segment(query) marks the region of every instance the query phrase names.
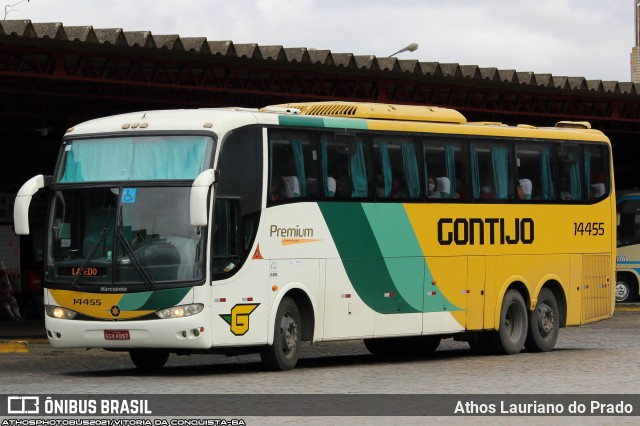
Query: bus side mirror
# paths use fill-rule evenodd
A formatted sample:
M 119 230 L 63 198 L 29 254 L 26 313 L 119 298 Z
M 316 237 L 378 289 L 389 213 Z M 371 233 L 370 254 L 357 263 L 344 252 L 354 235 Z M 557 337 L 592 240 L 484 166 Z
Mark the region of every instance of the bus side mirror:
M 208 202 L 208 193 L 211 186 L 215 181 L 216 172 L 212 169 L 207 169 L 197 176 L 192 185 L 190 196 L 190 222 L 192 226 L 206 226 L 208 223 L 208 216 L 207 212 Z
M 16 235 L 27 235 L 30 233 L 29 224 L 29 208 L 33 195 L 40 189 L 49 186 L 51 182 L 51 176 L 36 175 L 23 184 L 18 193 L 14 205 L 14 227 Z

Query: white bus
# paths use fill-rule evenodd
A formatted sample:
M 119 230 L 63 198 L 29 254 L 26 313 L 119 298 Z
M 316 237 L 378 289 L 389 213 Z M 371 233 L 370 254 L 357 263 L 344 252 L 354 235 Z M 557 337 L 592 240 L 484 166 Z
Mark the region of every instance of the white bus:
M 617 256 L 616 301 L 622 303 L 634 302 L 639 297 L 640 259 L 640 193 L 629 192 L 624 194 L 619 194 L 617 201 L 617 213 L 618 217 L 617 230 Z
M 16 233 L 28 234 L 28 204 L 37 190 L 46 187 L 50 194 L 44 269 L 46 329 L 50 344 L 58 348 L 100 348 L 129 351 L 134 365 L 145 370 L 163 367 L 170 353 L 260 353 L 266 367 L 277 370 L 293 369 L 300 355 L 301 343 L 363 338 L 370 352 L 386 355 L 433 352 L 442 338 L 455 337 L 481 352 L 515 354 L 522 350 L 549 351 L 555 346 L 559 329 L 611 317 L 614 308 L 615 202 L 611 149 L 608 138 L 585 123 L 565 122 L 550 128 L 467 122 L 457 111 L 432 107 L 332 102 L 267 107 L 261 110 L 234 108 L 136 112 L 88 121 L 66 131 L 53 177 L 35 176 L 20 189 L 14 211 Z

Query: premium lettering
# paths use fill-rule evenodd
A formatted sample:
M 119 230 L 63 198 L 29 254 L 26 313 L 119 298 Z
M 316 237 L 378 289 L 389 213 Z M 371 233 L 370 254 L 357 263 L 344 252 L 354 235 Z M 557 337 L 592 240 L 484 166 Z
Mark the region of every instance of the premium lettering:
M 516 218 L 512 221 L 501 218 L 443 218 L 438 221 L 438 240 L 441 245 L 483 245 L 487 244 L 492 245 L 498 244 L 502 245 L 527 244 L 532 244 L 534 240 L 534 222 L 532 218 Z
M 270 225 L 270 237 L 274 237 L 288 238 L 292 237 L 303 238 L 310 238 L 314 236 L 314 232 L 313 228 L 302 228 L 298 225 L 295 227 L 286 228 L 275 225 Z

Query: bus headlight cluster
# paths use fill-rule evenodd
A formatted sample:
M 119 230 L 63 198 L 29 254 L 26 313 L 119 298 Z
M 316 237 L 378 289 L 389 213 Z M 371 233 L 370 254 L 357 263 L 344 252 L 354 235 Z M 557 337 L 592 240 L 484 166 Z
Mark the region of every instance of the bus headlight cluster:
M 164 319 L 173 318 L 179 318 L 191 316 L 197 314 L 203 310 L 204 306 L 203 304 L 197 303 L 198 304 L 193 304 L 177 306 L 161 310 L 156 312 L 156 315 L 160 318 Z
M 68 309 L 63 308 L 59 306 L 55 306 L 47 305 L 45 308 L 46 315 L 47 315 L 53 318 L 60 319 L 74 319 L 77 314 L 76 312 Z

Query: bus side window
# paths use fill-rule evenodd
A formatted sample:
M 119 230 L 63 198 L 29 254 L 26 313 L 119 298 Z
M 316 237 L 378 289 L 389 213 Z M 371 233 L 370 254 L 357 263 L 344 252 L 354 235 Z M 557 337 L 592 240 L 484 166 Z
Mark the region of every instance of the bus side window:
M 237 199 L 230 199 L 218 198 L 215 202 L 213 237 L 212 244 L 212 265 L 214 274 L 221 274 L 230 272 L 236 267 L 240 260 L 238 226 L 238 220 L 239 212 Z
M 620 218 L 617 229 L 617 243 L 618 247 L 621 247 L 640 243 L 640 200 L 630 200 L 621 202 L 617 207 L 617 210 Z
M 579 201 L 585 199 L 584 168 L 583 156 L 580 155 L 580 146 L 574 143 L 566 143 L 561 146 L 561 161 L 559 183 L 559 191 L 560 199 L 566 201 Z
M 607 147 L 603 145 L 585 145 L 584 150 L 584 165 L 586 178 L 588 183 L 589 197 L 590 200 L 600 200 L 610 193 L 610 183 L 608 178 L 609 174 L 609 160 Z
M 321 146 L 322 168 L 324 187 L 324 196 L 330 198 L 365 198 L 370 196 L 369 185 L 369 172 L 367 168 L 367 162 L 368 145 L 363 136 L 352 134 L 325 134 L 321 135 Z
M 275 130 L 270 133 L 269 141 L 270 161 L 268 202 L 273 204 L 292 199 L 303 198 L 317 198 L 319 189 L 318 180 L 318 154 L 315 134 L 311 132 L 303 132 L 279 131 Z
M 466 150 L 461 143 L 450 141 L 444 142 L 425 138 L 423 142 L 424 167 L 426 194 L 428 198 L 468 200 L 470 195 L 467 169 Z
M 555 173 L 554 169 L 555 161 L 555 157 L 552 149 L 546 145 L 525 142 L 516 143 L 516 180 L 518 187 L 518 198 L 521 200 L 556 200 L 555 181 Z
M 406 198 L 413 199 L 421 197 L 422 187 L 415 143 L 411 138 L 386 136 L 374 139 L 374 156 L 376 167 L 375 171 L 376 181 L 376 195 L 378 199 L 395 198 Z
M 514 184 L 511 171 L 509 149 L 506 145 L 497 143 L 475 143 L 471 145 L 471 164 L 473 187 L 473 194 L 475 199 L 495 200 L 505 200 L 514 198 Z

